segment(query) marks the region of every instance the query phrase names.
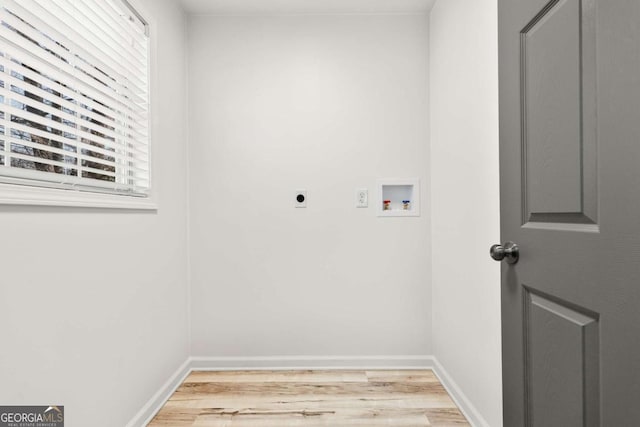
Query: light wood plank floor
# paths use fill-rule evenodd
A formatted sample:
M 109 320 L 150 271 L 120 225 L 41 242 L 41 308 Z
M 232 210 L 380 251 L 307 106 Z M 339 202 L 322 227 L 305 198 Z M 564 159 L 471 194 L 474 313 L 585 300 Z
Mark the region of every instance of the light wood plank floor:
M 192 372 L 148 426 L 155 427 L 163 426 L 182 427 L 307 427 L 328 426 L 332 427 L 353 426 L 369 427 L 384 426 L 419 427 L 425 426 L 450 427 L 470 426 L 431 370 L 407 371 L 341 371 L 246 371 L 224 372 Z

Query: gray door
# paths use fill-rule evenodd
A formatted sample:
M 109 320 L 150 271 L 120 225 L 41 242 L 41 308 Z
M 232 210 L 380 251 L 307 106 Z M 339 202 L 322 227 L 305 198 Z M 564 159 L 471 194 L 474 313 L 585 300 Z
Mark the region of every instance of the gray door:
M 501 223 L 502 240 L 516 242 L 520 255 L 517 264 L 502 263 L 502 303 L 504 427 L 640 426 L 640 0 L 499 0 Z M 497 248 L 495 256 L 506 255 Z

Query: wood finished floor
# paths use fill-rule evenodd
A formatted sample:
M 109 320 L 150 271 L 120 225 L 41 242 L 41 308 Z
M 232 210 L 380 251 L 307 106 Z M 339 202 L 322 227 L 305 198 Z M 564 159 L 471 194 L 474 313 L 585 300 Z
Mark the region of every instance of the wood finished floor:
M 470 426 L 431 370 L 402 371 L 374 370 L 370 371 L 272 371 L 194 372 L 190 374 L 148 426 L 197 427 L 310 427 L 322 426 L 339 427 L 360 426 L 364 427 L 389 426 L 414 427 L 430 426 L 439 427 L 450 427 Z

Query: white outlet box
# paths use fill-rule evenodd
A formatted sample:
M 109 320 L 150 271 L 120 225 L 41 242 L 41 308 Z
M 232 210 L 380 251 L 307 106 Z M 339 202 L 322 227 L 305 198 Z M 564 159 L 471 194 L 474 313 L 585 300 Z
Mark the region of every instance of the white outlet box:
M 368 189 L 364 188 L 362 189 L 356 189 L 355 194 L 355 204 L 356 208 L 367 208 L 368 206 Z

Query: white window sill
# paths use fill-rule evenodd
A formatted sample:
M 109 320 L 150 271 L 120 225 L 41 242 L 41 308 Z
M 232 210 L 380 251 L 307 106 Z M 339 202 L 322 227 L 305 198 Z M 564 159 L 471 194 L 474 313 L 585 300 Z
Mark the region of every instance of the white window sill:
M 18 205 L 64 207 L 72 207 L 114 209 L 149 210 L 157 210 L 157 205 L 151 197 L 144 198 L 119 195 L 106 194 L 47 188 L 37 187 L 33 187 L 22 185 L 4 184 L 0 184 L 0 205 Z

